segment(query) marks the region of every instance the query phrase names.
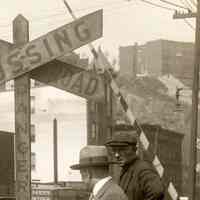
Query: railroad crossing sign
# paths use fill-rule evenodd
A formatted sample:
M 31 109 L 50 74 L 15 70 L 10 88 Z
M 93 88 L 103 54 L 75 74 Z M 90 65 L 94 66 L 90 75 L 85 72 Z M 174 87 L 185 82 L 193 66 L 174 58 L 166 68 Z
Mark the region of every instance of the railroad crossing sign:
M 0 83 L 4 82 L 11 79 L 15 78 L 40 66 L 53 60 L 56 58 L 66 54 L 102 36 L 102 10 L 97 11 L 80 18 L 73 22 L 63 26 L 40 37 L 24 45 L 23 47 L 14 49 L 9 53 L 1 58 L 0 79 Z
M 38 81 L 52 86 L 74 94 L 84 98 L 93 100 L 97 101 L 101 100 L 104 96 L 104 81 L 101 76 L 91 71 L 88 71 L 80 65 L 76 64 L 71 64 L 68 61 L 68 57 L 61 57 L 63 58 L 56 59 L 33 70 L 29 72 L 30 78 L 34 79 Z M 6 41 L 0 40 L 0 57 L 7 54 L 14 48 L 14 44 L 10 43 Z
M 39 67 L 31 72 L 30 75 L 31 78 L 44 83 L 55 87 L 66 91 L 87 99 L 91 99 L 97 101 L 101 100 L 104 96 L 104 81 L 102 77 L 92 71 L 88 71 L 80 67 L 75 65 L 71 65 L 59 59 L 55 59 L 55 60 L 51 62 Z

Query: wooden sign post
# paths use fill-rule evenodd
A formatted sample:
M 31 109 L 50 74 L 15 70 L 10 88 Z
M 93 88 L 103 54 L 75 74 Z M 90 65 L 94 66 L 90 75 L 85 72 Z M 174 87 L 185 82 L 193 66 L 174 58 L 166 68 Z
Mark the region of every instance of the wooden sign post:
M 15 131 L 16 135 L 15 139 L 16 167 L 16 191 L 15 189 L 16 200 L 31 200 L 31 158 L 30 125 L 30 78 L 32 78 L 64 90 L 78 95 L 87 99 L 90 98 L 94 100 L 101 99 L 104 94 L 103 90 L 104 84 L 102 79 L 97 75 L 77 66 L 74 66 L 56 58 L 64 55 L 102 36 L 102 10 L 99 10 L 83 17 L 69 24 L 63 26 L 41 37 L 29 42 L 29 22 L 21 15 L 17 16 L 13 22 L 13 37 L 14 45 L 5 41 L 0 41 L 0 50 L 3 49 L 3 52 L 0 51 L 0 84 L 11 79 L 15 79 L 14 93 L 15 91 Z
M 16 149 L 15 147 L 16 155 L 16 200 L 31 200 L 31 154 L 30 131 L 30 81 L 29 74 L 25 74 L 15 79 L 15 131 L 16 135 L 15 140 Z M 18 47 L 25 44 L 29 41 L 29 24 L 27 20 L 22 16 L 18 15 L 13 22 L 13 36 L 14 44 Z

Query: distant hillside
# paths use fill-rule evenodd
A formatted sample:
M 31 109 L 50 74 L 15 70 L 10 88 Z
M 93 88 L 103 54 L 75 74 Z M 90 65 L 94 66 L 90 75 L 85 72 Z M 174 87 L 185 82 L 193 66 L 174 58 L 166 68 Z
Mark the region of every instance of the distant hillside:
M 135 116 L 141 123 L 158 124 L 164 128 L 178 132 L 183 133 L 190 131 L 190 107 L 191 105 L 180 96 L 181 107 L 177 107 L 176 102 L 175 93 L 177 88 L 184 85 L 178 80 L 171 76 L 167 77 L 162 77 L 158 78 L 147 76 L 142 77 L 137 77 L 136 81 L 129 77 L 118 77 L 117 81 L 124 95 L 129 103 L 131 109 Z M 122 117 L 122 110 L 118 104 L 117 114 L 117 118 Z M 188 101 L 192 101 L 190 97 L 187 97 L 191 100 Z

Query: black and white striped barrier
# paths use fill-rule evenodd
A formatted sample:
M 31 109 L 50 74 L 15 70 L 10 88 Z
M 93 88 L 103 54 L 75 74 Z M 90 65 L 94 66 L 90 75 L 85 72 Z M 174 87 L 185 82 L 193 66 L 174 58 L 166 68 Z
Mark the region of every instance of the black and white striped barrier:
M 112 76 L 112 75 L 109 70 L 106 70 L 112 67 L 109 63 L 107 59 L 104 55 L 102 51 L 100 50 L 98 54 L 98 58 L 100 61 L 99 63 L 97 59 L 97 65 L 100 63 L 104 64 L 103 66 L 106 68 L 104 74 L 105 74 L 106 78 L 106 79 L 109 83 L 111 88 L 116 96 L 122 107 L 131 125 L 136 128 L 139 135 L 139 139 L 144 151 L 148 153 L 148 157 L 152 162 L 158 173 L 159 173 L 160 177 L 163 177 L 164 172 L 164 168 L 161 163 L 157 155 L 154 155 L 153 151 L 150 147 L 150 144 L 144 132 L 134 116 L 130 108 L 125 99 L 120 91 L 120 90 Z M 171 197 L 173 200 L 177 200 L 178 198 L 178 194 L 172 182 L 170 182 L 168 186 L 168 192 Z
M 137 129 L 139 136 L 140 143 L 142 144 L 143 149 L 147 154 L 148 152 L 148 157 L 152 162 L 157 171 L 161 178 L 163 177 L 164 172 L 164 168 L 159 160 L 158 156 L 153 154 L 153 153 L 150 147 L 150 144 L 146 136 L 141 127 L 134 116 L 130 108 L 122 94 L 111 73 L 108 69 L 112 69 L 112 66 L 107 59 L 103 53 L 100 48 L 98 54 L 97 52 L 91 43 L 90 42 L 89 47 L 94 57 L 95 61 L 96 68 L 101 70 L 102 71 L 104 75 L 106 80 L 110 86 L 116 96 L 122 107 L 131 125 L 132 125 Z M 168 192 L 172 200 L 177 200 L 178 198 L 178 194 L 172 182 L 169 182 L 168 187 Z M 77 19 L 74 14 L 68 3 L 64 0 L 63 1 L 69 12 L 75 21 Z

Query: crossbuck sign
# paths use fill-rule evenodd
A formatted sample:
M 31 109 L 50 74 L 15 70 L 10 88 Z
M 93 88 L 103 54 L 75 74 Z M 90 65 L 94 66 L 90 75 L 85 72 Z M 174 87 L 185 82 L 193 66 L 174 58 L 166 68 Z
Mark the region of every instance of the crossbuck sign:
M 11 51 L 6 55 L 1 58 L 0 77 L 0 83 L 7 81 L 21 75 L 55 59 L 56 58 L 66 54 L 102 36 L 102 10 L 97 10 L 99 11 L 94 12 L 76 20 L 69 24 L 65 25 L 34 40 L 28 43 L 21 48 L 17 48 Z

